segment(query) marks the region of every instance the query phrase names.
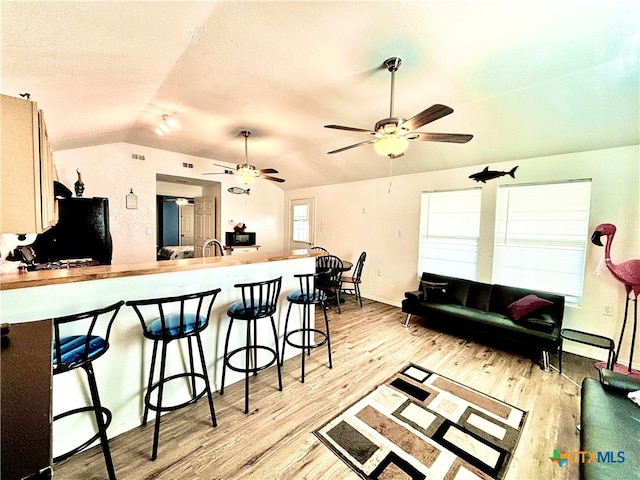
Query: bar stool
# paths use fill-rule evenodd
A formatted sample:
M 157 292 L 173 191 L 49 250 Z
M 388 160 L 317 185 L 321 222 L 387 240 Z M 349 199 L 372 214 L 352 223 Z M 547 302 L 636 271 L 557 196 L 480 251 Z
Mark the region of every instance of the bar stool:
M 204 356 L 200 333 L 208 326 L 210 313 L 214 302 L 221 288 L 202 292 L 162 298 L 127 301 L 126 304 L 134 309 L 141 323 L 144 337 L 154 341 L 153 351 L 146 393 L 144 397 L 144 413 L 142 426 L 146 426 L 149 410 L 156 411 L 151 461 L 157 458 L 161 413 L 180 409 L 194 403 L 206 394 L 208 399 L 213 428 L 217 426 L 210 384 Z M 167 347 L 173 340 L 187 339 L 190 371 L 165 377 Z M 165 385 L 171 381 L 186 378 L 191 380 L 191 398 L 181 403 L 168 406 L 162 404 Z M 202 373 L 195 372 L 192 341 L 195 337 Z M 158 347 L 162 343 L 159 378 L 157 382 L 153 383 L 156 366 Z M 200 391 L 196 391 L 196 378 L 204 381 L 204 386 Z M 157 389 L 157 403 L 152 402 L 151 395 Z
M 249 405 L 249 373 L 256 374 L 276 363 L 279 386 L 279 390 L 282 391 L 282 379 L 279 358 L 278 337 L 273 316 L 276 312 L 282 277 L 274 279 L 260 282 L 239 284 L 233 285 L 241 290 L 241 300 L 234 302 L 227 311 L 230 321 L 227 332 L 224 349 L 222 377 L 220 395 L 224 394 L 225 377 L 227 368 L 237 372 L 245 372 L 245 405 L 244 414 L 248 413 Z M 244 345 L 229 351 L 230 338 L 235 320 L 246 322 L 246 339 Z M 273 333 L 274 347 L 259 343 L 257 333 L 258 320 L 269 317 Z M 244 366 L 231 364 L 233 357 L 239 354 L 244 354 Z M 258 351 L 270 353 L 267 360 L 258 364 Z
M 330 334 L 325 302 L 327 297 L 320 288 L 322 277 L 328 275 L 328 271 L 314 274 L 297 274 L 293 276 L 299 280 L 300 289 L 292 292 L 286 297 L 289 303 L 284 330 L 284 339 L 281 360 L 281 366 L 284 361 L 285 350 L 287 343 L 293 347 L 302 349 L 301 362 L 301 382 L 304 383 L 305 377 L 305 350 L 309 356 L 312 349 L 327 345 L 329 368 L 332 368 Z M 303 317 L 301 327 L 288 332 L 289 315 L 294 304 L 302 305 Z M 311 307 L 319 304 L 324 315 L 325 331 L 311 327 Z M 291 336 L 301 334 L 301 343 L 297 343 Z M 319 341 L 315 342 L 315 336 L 319 336 Z
M 109 479 L 115 480 L 116 478 L 108 442 L 107 430 L 112 418 L 111 411 L 102 405 L 100 399 L 92 363 L 107 352 L 109 348 L 109 336 L 113 322 L 124 302 L 120 301 L 107 307 L 53 319 L 54 331 L 54 339 L 52 357 L 53 376 L 64 373 L 80 367 L 86 372 L 88 381 L 92 405 L 71 410 L 54 416 L 54 421 L 79 413 L 90 412 L 94 413 L 97 425 L 97 433 L 81 445 L 52 459 L 56 462 L 66 459 L 83 450 L 99 438 L 102 447 Z

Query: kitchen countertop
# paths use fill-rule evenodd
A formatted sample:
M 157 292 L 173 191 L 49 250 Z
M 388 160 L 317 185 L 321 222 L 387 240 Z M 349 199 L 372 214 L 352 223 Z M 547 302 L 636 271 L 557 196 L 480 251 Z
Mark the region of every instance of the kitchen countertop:
M 122 277 L 214 268 L 286 260 L 299 258 L 319 256 L 323 253 L 311 250 L 301 249 L 284 251 L 247 253 L 239 255 L 195 258 L 116 265 L 106 265 L 66 269 L 31 271 L 22 274 L 18 273 L 4 274 L 0 275 L 0 290 L 7 290 L 40 286 L 79 282 Z

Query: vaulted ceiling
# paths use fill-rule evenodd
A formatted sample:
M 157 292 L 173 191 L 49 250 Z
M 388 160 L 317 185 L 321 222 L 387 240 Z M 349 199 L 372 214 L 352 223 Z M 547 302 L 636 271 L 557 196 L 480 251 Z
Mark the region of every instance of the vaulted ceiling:
M 327 123 L 371 129 L 378 120 L 389 116 L 390 74 L 381 64 L 392 55 L 403 59 L 395 83 L 395 115 L 408 118 L 437 102 L 454 108 L 454 113 L 423 127 L 420 131 L 474 134 L 469 144 L 413 142 L 404 156 L 393 161 L 393 175 L 637 144 L 640 140 L 640 3 L 636 1 L 294 1 L 221 1 L 53 2 L 1 1 L 1 93 L 13 95 L 28 92 L 45 112 L 53 151 L 117 142 L 127 142 L 211 159 L 209 171 L 221 170 L 212 163 L 243 163 L 244 143 L 240 130 L 250 130 L 249 161 L 258 168 L 275 167 L 287 181 L 279 186 L 288 189 L 388 176 L 390 160 L 376 154 L 371 144 L 330 155 L 326 152 L 371 138 L 367 134 L 322 128 Z M 180 128 L 162 137 L 154 132 L 163 114 L 173 115 Z

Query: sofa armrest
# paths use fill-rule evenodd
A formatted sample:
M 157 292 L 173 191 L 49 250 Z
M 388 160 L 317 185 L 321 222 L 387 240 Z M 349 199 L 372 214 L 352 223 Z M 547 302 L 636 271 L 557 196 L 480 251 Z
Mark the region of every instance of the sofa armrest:
M 419 291 L 415 291 L 405 292 L 405 298 L 410 300 L 421 301 L 423 300 L 422 292 L 418 290 Z
M 618 390 L 624 392 L 628 392 L 640 390 L 640 379 L 636 379 L 607 369 L 600 369 L 600 380 L 604 388 L 611 390 Z

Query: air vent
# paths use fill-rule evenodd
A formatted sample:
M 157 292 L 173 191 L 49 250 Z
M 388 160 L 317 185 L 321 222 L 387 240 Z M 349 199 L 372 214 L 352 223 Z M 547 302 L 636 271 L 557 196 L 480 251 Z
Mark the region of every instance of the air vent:
M 183 162 L 182 165 L 184 168 L 193 168 L 193 164 L 191 163 L 189 163 Z
M 132 159 L 139 160 L 145 160 L 145 156 L 141 154 L 132 153 L 131 156 Z

